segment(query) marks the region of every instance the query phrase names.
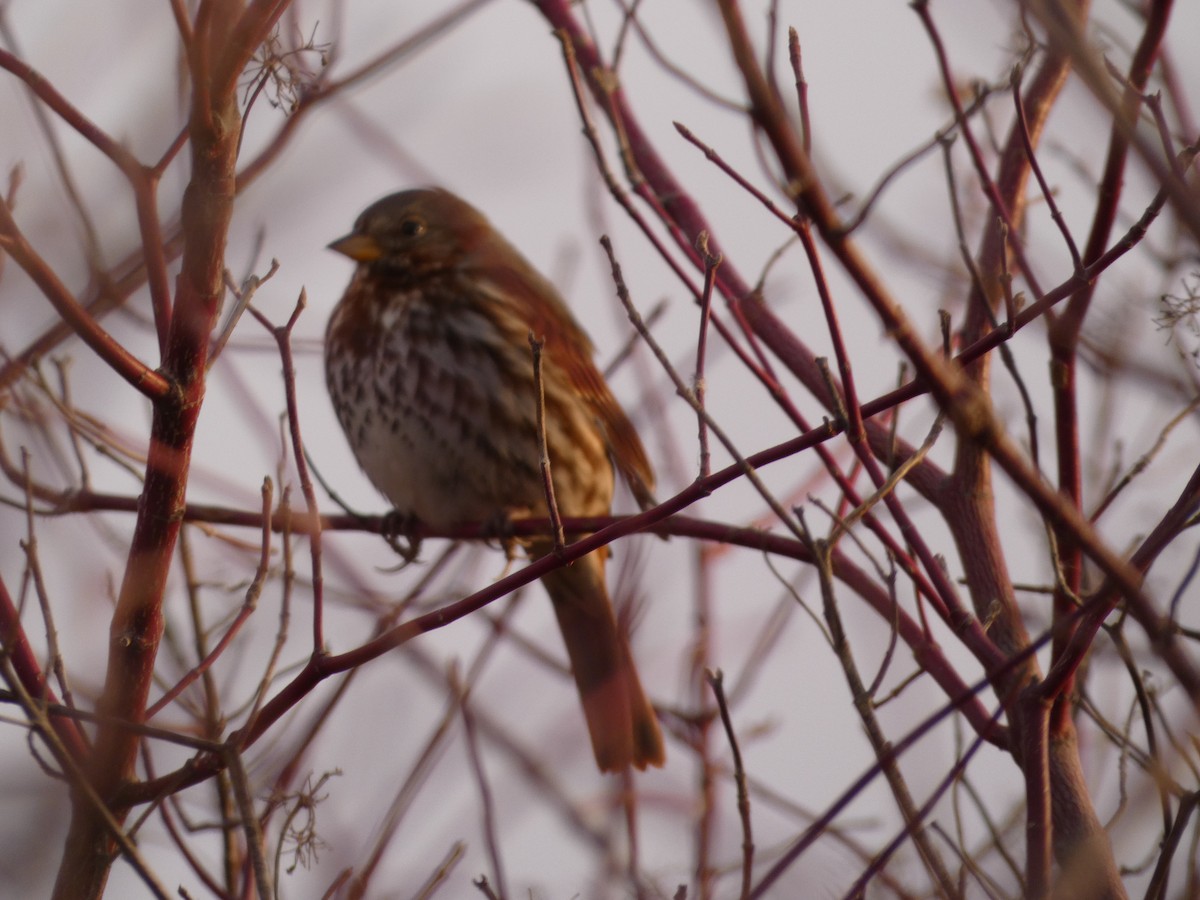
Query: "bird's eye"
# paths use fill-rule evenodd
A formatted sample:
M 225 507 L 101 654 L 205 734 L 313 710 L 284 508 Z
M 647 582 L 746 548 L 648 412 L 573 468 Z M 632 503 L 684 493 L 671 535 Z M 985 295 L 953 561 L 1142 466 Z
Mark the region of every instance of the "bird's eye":
M 426 231 L 426 225 L 422 220 L 417 218 L 408 218 L 401 221 L 399 225 L 398 231 L 401 236 L 408 238 L 418 237 Z

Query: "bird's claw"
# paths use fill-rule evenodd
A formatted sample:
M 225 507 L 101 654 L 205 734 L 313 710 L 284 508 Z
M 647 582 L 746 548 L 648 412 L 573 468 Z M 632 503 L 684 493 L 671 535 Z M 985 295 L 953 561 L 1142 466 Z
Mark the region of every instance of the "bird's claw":
M 502 509 L 480 524 L 480 535 L 487 543 L 499 546 L 505 553 L 507 562 L 512 562 L 516 557 L 520 540 L 514 535 L 513 518 L 510 511 Z
M 420 522 L 415 515 L 393 510 L 384 516 L 381 528 L 382 535 L 389 546 L 402 558 L 402 567 L 415 562 L 419 554 L 422 540 L 420 533 Z

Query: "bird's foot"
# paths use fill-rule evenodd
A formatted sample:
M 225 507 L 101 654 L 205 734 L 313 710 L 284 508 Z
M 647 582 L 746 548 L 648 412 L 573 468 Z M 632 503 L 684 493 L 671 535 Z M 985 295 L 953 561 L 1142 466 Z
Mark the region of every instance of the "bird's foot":
M 522 541 L 514 534 L 513 516 L 510 510 L 499 510 L 492 516 L 480 523 L 480 535 L 488 544 L 497 546 L 504 551 L 508 563 L 512 562 L 517 556 L 517 550 Z
M 401 568 L 415 562 L 419 554 L 422 540 L 420 533 L 421 522 L 415 515 L 392 510 L 384 516 L 381 529 L 382 536 L 402 560 Z

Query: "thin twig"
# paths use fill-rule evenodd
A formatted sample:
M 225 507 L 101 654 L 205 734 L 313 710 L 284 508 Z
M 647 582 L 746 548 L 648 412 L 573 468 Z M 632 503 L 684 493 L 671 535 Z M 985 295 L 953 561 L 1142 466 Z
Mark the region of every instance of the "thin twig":
M 547 507 L 548 515 L 551 521 L 555 553 L 561 554 L 565 543 L 565 539 L 553 481 L 546 429 L 544 381 L 542 371 L 542 352 L 545 340 L 536 337 L 531 330 L 528 335 L 528 341 L 531 349 L 536 402 L 536 424 L 539 449 L 539 465 Z
M 1043 198 L 1047 204 L 1053 220 L 1059 229 L 1077 272 L 1083 269 L 1083 261 L 1069 228 L 1054 198 L 1054 193 L 1051 189 L 1038 163 L 1030 134 L 1021 91 L 1021 78 L 1023 71 L 1020 66 L 1015 66 L 1012 73 L 1011 86 L 1019 133 L 1032 171 L 1039 185 Z
M 600 241 L 609 259 L 613 279 L 619 298 L 626 310 L 631 322 L 641 335 L 673 382 L 677 393 L 705 421 L 707 426 L 736 461 L 743 474 L 752 484 L 782 523 L 799 538 L 799 533 L 794 519 L 767 487 L 743 455 L 737 449 L 732 440 L 705 409 L 700 407 L 694 395 L 670 362 L 665 352 L 649 332 L 632 301 L 610 240 L 603 235 Z
M 450 681 L 456 689 L 456 695 L 463 722 L 469 761 L 479 791 L 482 810 L 482 825 L 484 841 L 497 887 L 498 897 L 509 897 L 505 884 L 504 870 L 497 833 L 495 804 L 480 755 L 473 711 L 466 686 L 459 682 L 456 668 L 451 668 Z
M 265 839 L 251 793 L 247 776 L 239 749 L 235 746 L 229 746 L 224 752 L 226 764 L 236 801 L 245 838 L 245 844 L 259 897 L 269 898 L 274 896 L 271 873 L 266 861 Z
M 25 690 L 24 686 L 11 670 L 7 654 L 0 654 L 0 669 L 13 690 L 13 694 L 29 721 L 29 726 L 50 748 L 72 786 L 79 793 L 80 801 L 87 804 L 99 820 L 102 830 L 114 841 L 122 856 L 132 867 L 152 895 L 160 900 L 168 900 L 170 895 L 151 870 L 135 845 L 111 811 L 106 800 L 99 795 L 84 770 L 82 762 L 74 759 L 60 739 L 58 728 L 49 717 L 49 709 Z M 76 711 L 63 709 L 54 713 L 73 713 Z
M 138 359 L 98 323 L 62 282 L 51 266 L 33 249 L 17 226 L 8 203 L 0 199 L 0 250 L 10 255 L 37 286 L 59 314 L 82 340 L 108 365 L 148 399 L 156 401 L 164 399 L 171 389 L 167 379 Z
M 282 326 L 274 326 L 253 306 L 248 307 L 251 312 L 276 340 L 282 365 L 289 431 L 292 453 L 311 525 L 307 532 L 310 543 L 312 600 L 313 604 L 312 627 L 312 654 L 317 655 L 325 652 L 323 621 L 324 603 L 321 528 L 322 519 L 307 464 L 299 419 L 299 406 L 296 394 L 296 378 L 291 343 L 291 335 L 307 304 L 306 290 L 301 289 L 289 320 Z
M 697 238 L 696 245 L 705 262 L 705 276 L 700 308 L 700 320 L 698 330 L 696 368 L 693 384 L 696 401 L 701 410 L 705 408 L 706 381 L 705 368 L 707 352 L 707 340 L 710 317 L 712 292 L 717 270 L 723 258 L 719 254 L 714 255 L 709 252 L 707 233 L 702 232 Z M 707 426 L 703 415 L 698 415 L 698 436 L 700 463 L 699 478 L 705 478 L 711 473 L 711 457 L 708 442 Z
M 260 276 L 251 275 L 244 280 L 240 287 L 234 283 L 228 269 L 223 271 L 226 286 L 235 297 L 235 303 L 220 328 L 210 350 L 207 366 L 210 370 L 223 351 L 240 319 L 250 304 L 257 290 L 277 273 L 280 267 L 278 260 L 272 259 L 267 274 Z
M 832 645 L 850 690 L 855 708 L 861 720 L 880 768 L 904 821 L 907 834 L 913 841 L 926 871 L 946 897 L 956 897 L 958 893 L 944 861 L 931 841 L 896 758 L 888 753 L 891 746 L 875 713 L 871 698 L 868 694 L 843 625 L 836 598 L 831 560 L 828 552 L 837 540 L 819 540 L 810 535 L 803 515 L 798 513 L 798 519 L 814 555 L 823 604 L 823 614 L 833 641 Z
M 789 57 L 794 76 L 797 96 L 797 106 L 799 111 L 801 132 L 803 140 L 803 149 L 806 154 L 811 154 L 811 128 L 808 98 L 808 84 L 803 72 L 801 44 L 799 39 L 797 30 L 793 27 L 788 28 Z
M 251 615 L 255 612 L 269 569 L 271 550 L 271 517 L 273 486 L 270 479 L 264 479 L 261 491 L 262 500 L 261 511 L 263 518 L 259 562 L 250 584 L 247 588 L 241 609 L 216 645 L 206 656 L 158 700 L 146 708 L 145 720 L 151 720 L 210 668 L 227 649 Z
M 723 686 L 724 676 L 720 669 L 706 671 L 706 677 L 716 699 L 719 712 L 730 746 L 734 767 L 734 778 L 737 791 L 737 806 L 742 828 L 742 876 L 740 897 L 744 900 L 750 896 L 755 848 L 753 838 L 749 797 L 746 774 L 736 734 L 734 729 Z
M 38 544 L 34 523 L 33 504 L 28 450 L 22 447 L 22 462 L 25 475 L 26 501 L 26 539 L 19 543 L 26 556 L 28 569 L 32 577 L 34 589 L 43 620 L 51 668 L 61 691 L 64 704 L 70 707 L 75 707 L 74 699 L 68 682 L 51 605 L 38 553 Z
M 434 868 L 430 875 L 413 896 L 415 900 L 431 900 L 440 887 L 444 885 L 457 866 L 465 856 L 467 845 L 464 841 L 456 841 Z

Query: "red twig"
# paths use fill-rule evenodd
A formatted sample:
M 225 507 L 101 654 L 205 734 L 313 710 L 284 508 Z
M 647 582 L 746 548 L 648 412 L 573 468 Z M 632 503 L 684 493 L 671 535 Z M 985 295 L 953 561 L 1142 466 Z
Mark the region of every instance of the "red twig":
M 252 305 L 249 310 L 269 332 L 277 343 L 282 364 L 289 432 L 293 457 L 308 512 L 308 522 L 303 530 L 309 534 L 313 601 L 312 639 L 312 654 L 317 655 L 324 653 L 323 608 L 324 603 L 321 530 L 321 516 L 308 466 L 301 434 L 294 362 L 291 347 L 291 335 L 307 304 L 306 292 L 302 289 L 288 321 L 282 326 L 274 326 Z
M 170 389 L 167 380 L 131 354 L 93 319 L 60 280 L 54 271 L 29 244 L 15 222 L 7 202 L 0 198 L 0 249 L 9 254 L 34 282 L 70 327 L 111 367 L 132 386 L 151 400 L 163 400 Z
M 0 578 L 0 643 L 16 677 L 21 683 L 26 693 L 37 702 L 47 704 L 58 704 L 58 699 L 50 687 L 33 651 L 20 620 L 20 616 L 4 581 Z M 49 721 L 63 747 L 76 760 L 81 762 L 88 757 L 88 743 L 73 719 L 50 714 Z

